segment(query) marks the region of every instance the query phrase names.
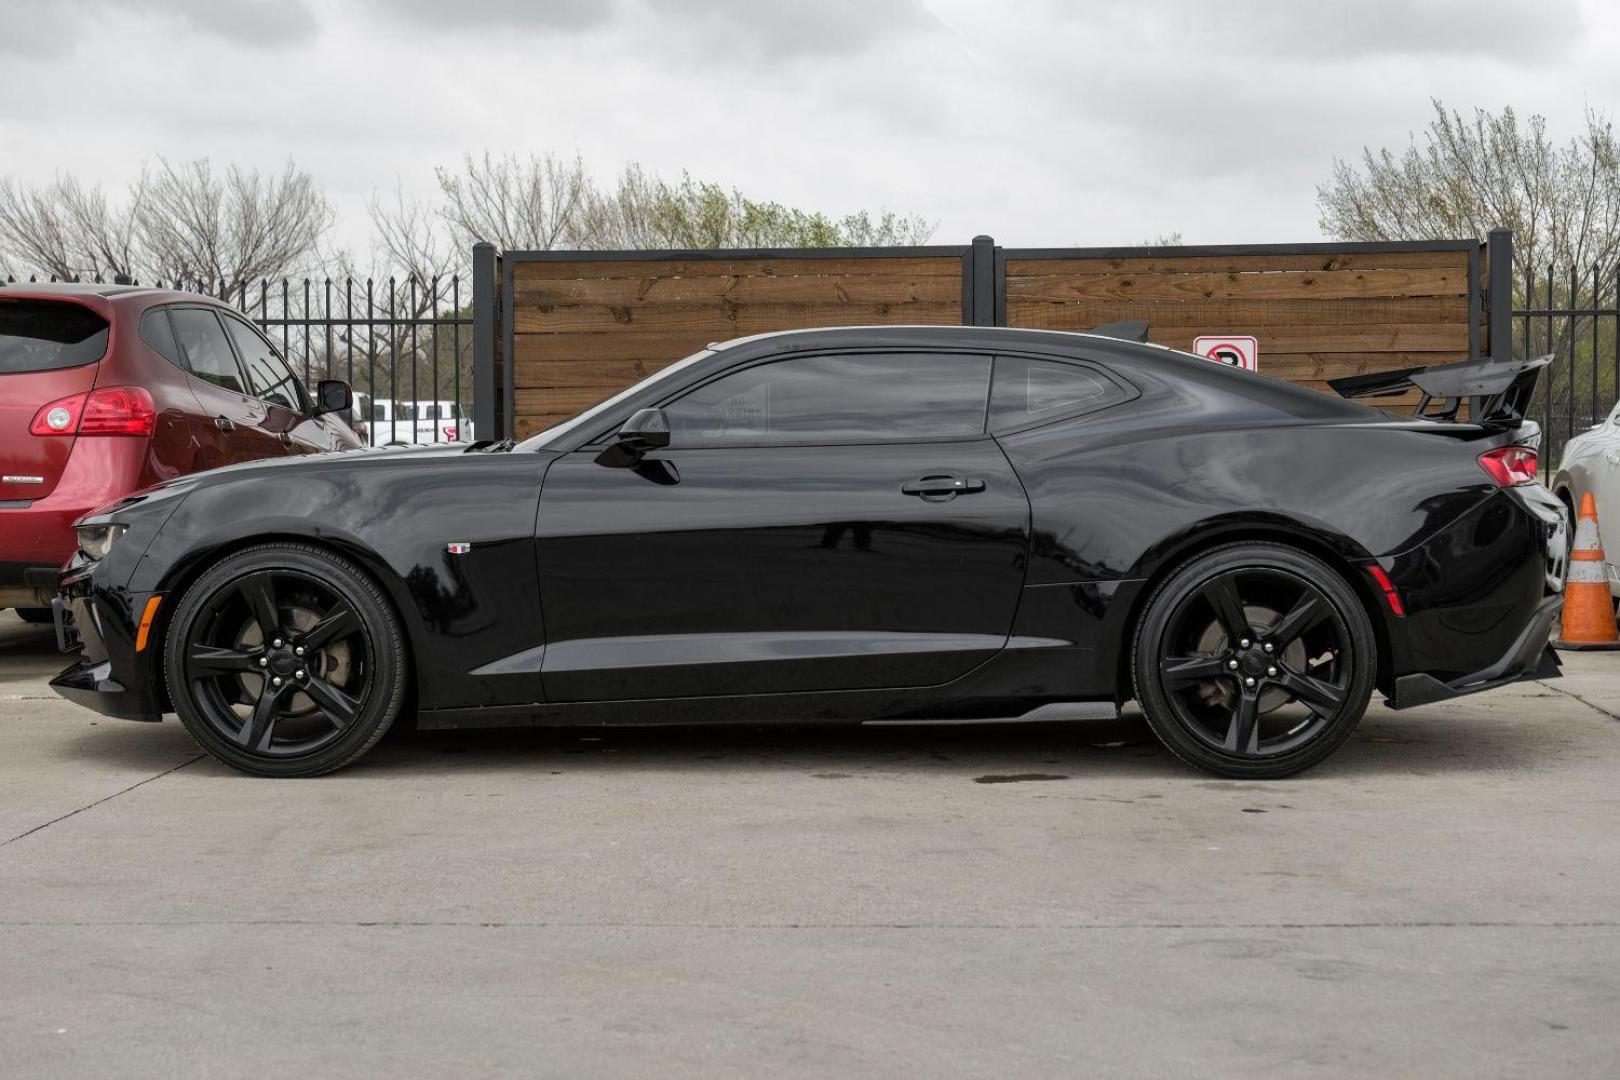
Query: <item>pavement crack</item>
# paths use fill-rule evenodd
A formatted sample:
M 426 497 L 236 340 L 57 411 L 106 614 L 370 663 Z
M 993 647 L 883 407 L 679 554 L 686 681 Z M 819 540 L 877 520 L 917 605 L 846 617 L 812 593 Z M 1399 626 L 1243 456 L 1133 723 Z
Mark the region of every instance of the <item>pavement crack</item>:
M 1583 704 L 1612 720 L 1620 721 L 1620 715 L 1578 694 L 1560 687 L 1551 682 L 1538 680 L 1537 684 Z
M 0 843 L 1 848 L 32 835 L 58 823 L 117 798 L 139 787 L 169 775 L 201 760 L 207 755 L 199 754 L 155 775 L 145 778 L 125 788 L 27 830 Z

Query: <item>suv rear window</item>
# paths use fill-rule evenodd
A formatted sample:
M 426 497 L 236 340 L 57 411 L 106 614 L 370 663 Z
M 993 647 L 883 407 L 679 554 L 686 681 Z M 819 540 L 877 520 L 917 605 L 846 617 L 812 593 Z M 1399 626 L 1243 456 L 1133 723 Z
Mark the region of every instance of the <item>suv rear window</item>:
M 103 318 L 86 308 L 74 303 L 40 300 L 0 298 L 0 375 L 63 369 L 96 362 L 104 356 L 108 346 L 109 326 Z

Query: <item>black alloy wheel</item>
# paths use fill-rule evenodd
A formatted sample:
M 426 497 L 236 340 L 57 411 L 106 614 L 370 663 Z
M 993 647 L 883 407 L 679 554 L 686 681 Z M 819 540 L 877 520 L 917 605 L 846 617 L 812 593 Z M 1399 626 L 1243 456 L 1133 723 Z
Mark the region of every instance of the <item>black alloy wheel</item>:
M 289 777 L 318 775 L 351 763 L 380 739 L 399 712 L 404 696 L 406 660 L 403 633 L 386 597 L 363 571 L 344 558 L 308 544 L 268 544 L 236 553 L 205 573 L 184 593 L 170 621 L 164 663 L 169 695 L 185 727 L 207 752 L 235 768 L 259 775 Z
M 1368 614 L 1342 577 L 1315 557 L 1282 545 L 1256 542 L 1216 548 L 1175 570 L 1149 598 L 1134 644 L 1133 665 L 1137 697 L 1152 728 L 1169 750 L 1197 767 L 1225 777 L 1261 779 L 1289 776 L 1322 761 L 1350 735 L 1366 709 L 1376 671 L 1374 638 Z

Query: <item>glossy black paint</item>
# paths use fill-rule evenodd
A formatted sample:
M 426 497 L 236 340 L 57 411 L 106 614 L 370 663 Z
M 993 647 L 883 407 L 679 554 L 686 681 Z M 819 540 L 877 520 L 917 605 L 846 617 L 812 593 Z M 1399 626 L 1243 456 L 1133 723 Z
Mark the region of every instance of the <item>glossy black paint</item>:
M 1400 420 L 1360 405 L 1148 345 L 1083 335 L 955 327 L 842 329 L 748 338 L 712 352 L 505 453 L 410 449 L 253 464 L 189 477 L 111 513 L 131 528 L 104 562 L 71 573 L 64 588 L 77 615 L 129 629 L 150 594 L 174 597 L 211 558 L 265 539 L 302 539 L 347 553 L 377 577 L 397 605 L 409 635 L 423 726 L 1012 715 L 1055 701 L 1121 702 L 1132 695 L 1124 664 L 1139 608 L 1156 580 L 1192 553 L 1230 541 L 1265 538 L 1299 544 L 1339 568 L 1364 600 L 1378 632 L 1381 689 L 1420 672 L 1444 681 L 1484 668 L 1508 652 L 1548 591 L 1547 538 L 1561 523 L 1556 501 L 1538 487 L 1499 490 L 1476 463 L 1477 453 L 1510 437 L 1469 425 Z M 721 373 L 787 356 L 862 349 L 1082 360 L 1130 391 L 1108 407 L 1012 433 L 865 445 L 719 448 L 643 445 L 626 461 L 607 454 L 620 427 L 641 409 L 661 408 Z M 155 646 L 137 654 L 118 632 L 84 662 L 127 690 L 122 713 L 165 711 Z M 1396 618 L 1366 573 L 1374 562 L 1392 576 L 1407 612 Z M 972 482 L 954 493 L 937 478 Z
M 567 701 L 942 685 L 1001 651 L 1009 634 L 1023 581 L 1028 541 L 1028 505 L 1016 476 L 993 438 L 946 442 L 818 448 L 811 468 L 804 447 L 666 449 L 649 453 L 636 468 L 604 469 L 590 450 L 564 454 L 548 471 L 535 543 L 548 644 L 543 670 L 548 700 Z M 905 484 L 924 477 L 951 475 L 979 482 L 977 492 L 933 497 L 903 493 Z

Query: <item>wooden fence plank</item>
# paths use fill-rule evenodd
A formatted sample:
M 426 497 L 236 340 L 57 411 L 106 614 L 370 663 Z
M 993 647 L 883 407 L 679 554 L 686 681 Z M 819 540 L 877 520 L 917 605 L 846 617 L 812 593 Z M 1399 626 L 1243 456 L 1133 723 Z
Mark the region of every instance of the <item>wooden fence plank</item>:
M 1116 258 L 1019 258 L 1008 252 L 1007 271 L 1009 276 L 1144 273 L 1236 272 L 1365 269 L 1425 269 L 1453 267 L 1467 268 L 1467 251 L 1430 252 L 1367 252 L 1234 255 L 1230 256 L 1163 256 Z
M 1119 320 L 1147 320 L 1152 328 L 1219 326 L 1232 330 L 1242 326 L 1297 325 L 1338 326 L 1372 322 L 1467 324 L 1468 306 L 1465 297 L 1450 298 L 1354 299 L 1326 300 L 1194 300 L 1175 302 L 1094 301 L 1069 303 L 1024 300 L 1007 302 L 1007 323 L 1013 326 L 1054 329 L 1085 329 Z
M 1424 297 L 1466 297 L 1466 265 L 1433 269 L 1309 271 L 1249 273 L 1192 272 L 1188 273 L 1009 275 L 1005 286 L 1008 300 L 1076 301 L 1117 301 L 1262 300 Z
M 879 256 L 866 257 L 836 256 L 814 258 L 792 257 L 644 260 L 566 260 L 520 261 L 513 264 L 513 282 L 518 285 L 542 280 L 695 276 L 837 276 L 847 274 L 950 276 L 962 277 L 962 258 L 957 256 Z
M 718 339 L 778 330 L 840 325 L 889 324 L 960 324 L 962 311 L 960 301 L 894 303 L 714 305 L 661 305 L 656 307 L 636 308 L 595 305 L 544 309 L 529 307 L 516 309 L 514 320 L 515 333 L 604 331 L 665 333 L 690 330 L 711 333 Z
M 517 305 L 547 307 L 591 304 L 634 307 L 673 304 L 734 303 L 815 304 L 937 301 L 960 304 L 963 289 L 960 271 L 942 276 L 865 274 L 756 276 L 720 275 L 693 277 L 606 277 L 526 282 L 514 288 Z
M 575 333 L 521 333 L 514 336 L 514 351 L 519 371 L 526 364 L 557 360 L 680 358 L 691 354 L 723 338 L 702 328 L 695 330 L 658 334 L 615 331 Z

